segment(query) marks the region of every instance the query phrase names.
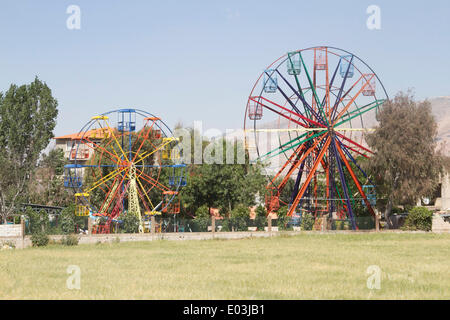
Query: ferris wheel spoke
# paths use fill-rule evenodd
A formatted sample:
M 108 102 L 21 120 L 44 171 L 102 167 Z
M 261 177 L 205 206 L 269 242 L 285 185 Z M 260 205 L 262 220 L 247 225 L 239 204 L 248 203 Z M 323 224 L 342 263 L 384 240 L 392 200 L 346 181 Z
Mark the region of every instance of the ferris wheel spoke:
M 138 149 L 137 149 L 136 153 L 131 161 L 134 162 L 145 142 L 146 141 L 147 141 L 149 135 L 152 129 L 154 124 L 155 124 L 155 121 L 153 121 L 151 126 L 149 127 L 145 136 L 142 140 L 141 144 L 140 144 Z M 141 134 L 144 130 L 145 129 L 148 122 L 149 121 L 147 121 L 144 126 L 140 133 Z M 153 145 L 152 142 L 151 144 Z
M 330 95 L 329 95 L 333 86 L 335 78 L 337 74 L 338 70 L 340 66 L 341 61 L 340 59 L 333 74 L 332 78 L 330 82 L 327 86 L 326 91 L 327 91 L 325 96 L 323 100 L 322 101 L 322 108 L 326 102 L 327 97 L 328 95 L 328 100 L 330 100 Z M 327 115 L 329 117 L 329 121 L 331 122 L 331 118 L 330 118 L 332 109 L 331 111 L 330 109 Z M 327 71 L 328 73 L 328 70 Z
M 342 82 L 337 96 L 336 97 L 334 105 L 330 113 L 330 122 L 332 121 L 332 117 L 334 116 L 335 111 L 338 107 L 341 102 L 350 91 L 356 84 L 357 82 L 351 87 L 351 89 L 345 93 L 341 100 L 341 96 L 345 86 L 349 70 L 350 70 L 350 66 L 352 65 L 353 57 L 354 57 L 353 54 L 347 67 L 347 68 L 345 76 Z M 340 58 L 338 65 L 339 66 L 341 62 L 341 60 Z
M 306 117 L 303 114 L 291 100 L 277 84 L 277 88 L 279 91 L 290 105 L 291 105 L 292 109 L 294 109 L 297 114 L 297 117 L 299 114 L 304 121 Z M 300 100 L 304 99 L 293 89 L 293 88 L 290 84 L 281 74 L 277 69 L 276 71 L 294 92 L 296 93 Z M 266 70 L 266 75 L 269 76 L 269 75 Z
M 140 181 L 139 178 L 136 178 L 136 179 L 138 183 L 138 193 L 140 197 L 143 202 L 144 205 L 148 212 L 149 211 L 153 211 L 155 208 L 155 207 L 149 197 L 147 192 L 146 192 L 144 187 Z M 145 196 L 152 208 L 152 210 L 150 210 L 146 203 L 146 202 L 139 189 L 139 188 L 141 189 Z
M 119 178 L 120 177 L 116 176 L 108 192 L 105 199 L 100 208 L 100 213 L 106 213 L 111 205 L 113 201 L 113 200 L 117 195 L 118 194 L 123 183 L 125 179 L 126 175 L 123 175 L 122 180 L 121 178 L 119 183 Z
M 349 142 L 362 149 L 372 154 L 374 154 L 374 152 L 367 148 L 359 144 L 351 139 L 340 133 L 336 131 L 335 130 L 336 135 L 337 135 Z
M 342 117 L 340 122 L 335 125 L 335 127 L 339 127 L 338 126 L 347 122 L 353 119 L 366 113 L 367 112 L 372 110 L 382 105 L 382 104 L 386 101 L 382 99 L 380 100 L 376 100 L 360 108 L 349 113 L 348 113 Z
M 264 156 L 265 157 L 267 158 L 263 160 L 267 160 L 276 156 L 282 153 L 292 149 L 296 147 L 297 146 L 302 145 L 308 141 L 309 141 L 327 132 L 326 130 L 310 135 L 311 133 L 307 133 L 296 138 L 280 146 L 275 149 L 270 151 L 264 155 L 258 158 L 257 160 L 261 160 Z M 293 142 L 299 138 L 307 135 L 309 134 L 310 136 L 305 139 L 298 142 L 292 145 L 292 143 Z M 279 152 L 270 156 L 267 155 L 277 151 L 280 150 Z M 291 144 L 288 148 L 284 149 L 282 148 L 288 144 Z
M 136 168 L 137 171 L 139 171 L 140 175 L 141 176 L 143 180 L 152 185 L 152 189 L 154 186 L 163 191 L 170 191 L 170 188 L 169 188 L 162 184 L 158 181 L 148 175 L 144 172 Z
M 186 167 L 186 165 L 184 164 L 172 164 L 168 165 L 137 165 L 134 167 L 141 168 L 177 168 Z
M 177 140 L 174 138 L 170 138 L 172 139 L 169 139 L 165 142 L 164 142 L 159 146 L 155 148 L 155 149 L 150 152 L 143 153 L 141 158 L 135 162 L 134 162 L 135 164 L 140 162 L 144 160 L 146 158 L 158 151 L 165 147 L 165 146 L 170 144 L 171 142 Z
M 305 163 L 305 161 L 303 161 L 300 166 L 294 186 L 293 190 L 291 194 L 291 198 L 290 202 L 291 204 L 294 200 L 298 192 L 300 184 L 304 169 Z
M 105 124 L 107 127 L 110 134 L 113 138 L 113 139 L 121 152 L 123 159 L 128 159 L 126 154 L 123 149 L 116 136 L 114 133 L 114 131 L 109 125 L 107 120 L 105 118 L 104 120 Z M 117 154 L 114 147 L 111 144 L 111 147 L 116 154 Z M 119 158 L 120 160 L 120 157 Z
M 369 210 L 369 211 L 375 218 L 375 213 L 363 190 L 357 178 L 347 160 L 339 144 L 335 144 L 336 147 L 342 159 L 354 182 L 366 205 Z
M 305 123 L 306 125 L 306 121 L 303 119 L 308 119 L 300 111 L 292 101 L 284 92 L 279 86 L 277 86 L 279 91 L 283 96 L 285 99 L 297 113 L 297 114 L 301 116 L 301 118 Z M 278 73 L 278 70 L 277 71 Z
M 352 224 L 352 228 L 356 230 L 356 225 L 353 213 L 352 206 L 350 202 L 350 198 L 351 196 L 349 192 L 348 186 L 347 184 L 342 166 L 343 161 L 344 161 L 337 151 L 337 144 L 335 140 L 333 140 L 332 148 L 333 148 L 334 157 L 335 157 L 339 173 L 340 181 L 341 181 L 341 185 L 344 195 L 347 208 Z
M 298 93 L 290 84 L 281 74 L 277 68 L 277 72 L 286 83 L 291 89 L 299 98 L 301 100 L 308 118 L 311 118 L 311 113 L 313 110 L 306 101 L 305 98 L 305 92 L 302 90 L 300 82 L 298 78 L 297 72 L 293 72 L 298 90 Z M 293 67 L 293 63 L 289 54 L 288 53 L 288 58 L 290 62 L 292 67 Z
M 333 127 L 341 117 L 345 114 L 348 109 L 353 103 L 360 94 L 361 94 L 372 79 L 374 76 L 374 74 L 372 74 L 369 79 L 367 79 L 360 89 L 356 94 L 356 95 L 352 97 L 352 98 L 348 103 L 339 113 L 333 120 Z M 360 77 L 363 78 L 363 76 Z
M 301 54 L 302 53 L 299 53 L 301 62 L 304 68 L 309 84 L 312 89 L 313 95 L 313 97 L 322 115 L 326 122 L 326 125 L 329 126 L 329 123 L 327 118 L 320 103 L 319 98 L 316 91 L 316 88 L 313 82 L 312 81 L 307 69 L 306 65 Z
M 122 184 L 122 192 L 118 195 L 116 199 L 114 199 L 115 203 L 110 215 L 110 219 L 114 219 L 118 217 L 123 209 L 123 204 L 126 192 L 127 192 L 130 185 L 130 182 L 128 182 L 124 187 Z
M 79 164 L 79 167 L 82 168 L 100 168 L 100 167 L 104 168 L 111 167 L 109 168 L 114 167 L 116 168 L 120 166 L 116 164 L 109 165 L 103 164 L 93 165 Z
M 124 171 L 128 169 L 128 167 L 123 167 L 125 168 L 118 168 L 107 175 L 101 178 L 100 180 L 96 181 L 90 189 L 86 191 L 88 193 L 100 186 L 104 184 L 108 181 Z
M 118 145 L 118 142 L 115 136 L 112 131 L 113 131 L 109 126 L 106 119 L 108 118 L 103 116 L 97 116 L 99 117 L 95 117 L 95 120 L 99 126 L 101 131 L 107 131 L 109 134 L 108 139 L 109 137 L 113 137 L 113 138 L 116 142 Z M 121 161 L 121 159 L 117 152 L 116 151 L 113 145 L 111 145 L 111 148 L 114 153 L 115 157 L 119 160 L 117 161 Z M 102 120 L 104 121 L 107 128 L 103 127 L 101 123 L 100 124 L 100 120 Z M 126 159 L 126 156 L 120 146 L 119 144 L 119 147 L 122 151 L 122 153 Z
M 348 149 L 366 158 L 368 158 L 370 157 L 365 154 L 347 145 L 342 143 L 342 147 L 343 146 Z
M 291 145 L 292 147 L 292 143 L 293 143 L 304 137 L 308 135 L 308 132 L 307 132 L 283 144 L 259 157 L 254 161 L 258 161 L 258 159 L 260 159 L 268 155 L 281 149 L 283 152 L 283 148 L 287 146 L 287 145 Z
M 297 195 L 292 205 L 287 214 L 287 216 L 292 216 L 294 211 L 303 195 L 305 193 L 306 189 L 314 175 L 321 161 L 325 154 L 325 152 L 330 144 L 331 139 L 329 135 L 327 138 L 324 146 L 317 157 L 312 168 L 311 169 L 305 181 Z M 306 154 L 309 154 L 313 149 L 314 148 L 310 148 Z M 303 157 L 306 158 L 306 156 Z
M 342 142 L 339 138 L 336 137 L 337 140 L 339 144 L 343 147 L 342 149 L 348 157 L 360 171 L 370 183 L 370 184 L 374 185 L 370 178 L 366 173 L 358 164 L 356 160 L 347 149 L 347 148 Z
M 298 159 L 291 167 L 282 181 L 277 188 L 279 191 L 283 189 L 290 177 L 300 164 L 305 162 L 305 159 L 313 152 L 317 150 L 318 149 L 316 149 L 319 143 L 324 139 L 325 135 L 319 138 L 318 138 L 312 146 L 306 150 L 306 145 L 304 148 L 300 149 L 297 155 Z
M 121 159 L 116 155 L 115 155 L 110 152 L 105 148 L 104 148 L 100 145 L 92 141 L 88 138 L 86 137 L 81 140 L 81 142 L 87 146 L 95 151 L 98 149 L 103 150 L 101 151 L 106 152 L 105 157 L 106 155 L 111 161 L 116 162 L 111 158 L 112 157 L 116 157 L 118 162 Z M 95 147 L 92 147 L 89 143 L 90 143 Z M 84 141 L 82 140 L 86 140 L 88 143 L 87 143 Z M 108 156 L 108 155 L 112 156 L 110 157 Z
M 316 126 L 325 128 L 326 126 L 325 125 L 311 119 L 305 117 L 274 102 L 264 97 L 260 96 L 256 97 L 250 97 L 250 101 L 251 100 L 256 103 L 259 104 L 277 114 L 295 123 L 304 127 L 308 127 L 308 126 L 301 122 L 293 119 L 271 107 L 267 105 L 262 103 L 261 101 L 257 101 L 256 98 L 261 99 L 271 104 L 276 107 L 293 115 Z
M 271 185 L 275 186 L 275 182 L 285 169 L 290 163 L 292 164 L 293 159 L 296 158 L 298 158 L 294 161 L 297 161 L 299 157 L 304 151 L 305 145 L 299 145 L 296 150 L 292 153 L 284 164 L 279 170 L 276 175 L 272 178 L 269 184 L 269 186 Z
M 311 112 L 316 118 L 317 119 L 322 119 L 315 111 L 307 102 L 304 97 L 304 94 L 301 87 L 300 83 L 299 83 L 297 75 L 295 74 L 294 73 L 299 91 L 299 93 L 279 71 L 278 69 L 276 70 L 278 74 L 294 93 L 302 103 L 304 107 L 306 113 L 308 110 L 307 114 L 310 119 L 311 117 Z M 290 101 L 282 91 L 283 90 L 279 89 L 281 93 L 282 93 L 286 100 Z M 301 114 L 299 110 L 295 106 L 295 110 L 300 114 Z

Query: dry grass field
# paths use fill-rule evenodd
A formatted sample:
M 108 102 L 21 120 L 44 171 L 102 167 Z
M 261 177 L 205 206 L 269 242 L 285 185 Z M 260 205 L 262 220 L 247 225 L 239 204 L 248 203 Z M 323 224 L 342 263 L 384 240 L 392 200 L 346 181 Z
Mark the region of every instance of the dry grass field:
M 72 247 L 53 245 L 42 248 L 32 248 L 0 251 L 0 298 L 5 299 L 450 299 L 450 234 L 410 234 L 406 233 L 394 234 L 387 233 L 371 234 L 319 234 L 309 233 L 295 236 L 282 236 L 270 238 L 236 240 L 164 241 L 83 245 Z M 81 271 L 81 288 L 69 290 L 65 282 L 70 275 L 66 273 L 68 265 L 78 265 Z M 367 289 L 367 267 L 375 265 L 381 269 L 381 289 Z

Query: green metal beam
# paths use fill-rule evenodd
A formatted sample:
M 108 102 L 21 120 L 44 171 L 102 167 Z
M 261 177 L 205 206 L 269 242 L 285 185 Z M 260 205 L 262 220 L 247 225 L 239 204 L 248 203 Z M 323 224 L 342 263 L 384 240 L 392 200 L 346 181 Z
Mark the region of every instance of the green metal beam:
M 348 114 L 346 116 L 350 117 L 346 119 L 341 121 L 334 126 L 337 127 L 342 124 L 347 122 L 355 118 L 356 117 L 361 115 L 381 105 L 386 101 L 384 100 L 377 100 L 373 102 L 360 108 L 359 109 Z M 361 111 L 356 114 L 352 116 L 350 115 L 353 113 L 358 111 Z M 377 103 L 375 105 L 370 107 L 373 103 Z M 363 110 L 362 112 L 361 110 L 368 107 L 370 108 Z
M 326 121 L 326 122 L 329 127 L 329 123 L 327 118 L 323 110 L 322 105 L 319 100 L 318 96 L 307 69 L 301 54 L 299 51 L 300 58 L 303 66 L 305 70 L 306 75 L 311 88 L 312 88 L 314 98 L 318 107 L 319 108 L 322 115 Z

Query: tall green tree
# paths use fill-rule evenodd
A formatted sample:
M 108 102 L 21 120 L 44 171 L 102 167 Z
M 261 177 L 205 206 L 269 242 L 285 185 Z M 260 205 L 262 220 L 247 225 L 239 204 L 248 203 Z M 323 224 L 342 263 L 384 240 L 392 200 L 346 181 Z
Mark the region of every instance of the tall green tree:
M 32 178 L 33 183 L 28 187 L 29 201 L 32 203 L 44 204 L 58 206 L 66 206 L 73 202 L 73 196 L 69 193 L 68 189 L 64 187 L 64 180 L 63 176 L 64 172 L 64 166 L 69 161 L 64 157 L 64 152 L 61 148 L 56 148 L 51 150 L 48 154 L 44 154 L 39 162 L 38 167 Z
M 366 141 L 375 153 L 366 164 L 373 175 L 376 183 L 378 197 L 385 198 L 384 202 L 378 201 L 383 206 L 379 209 L 384 209 L 387 222 L 390 228 L 389 216 L 394 204 L 403 205 L 414 205 L 418 199 L 431 193 L 436 186 L 442 166 L 441 156 L 436 152 L 437 124 L 431 112 L 431 104 L 427 101 L 416 102 L 411 92 L 404 93 L 400 92 L 391 100 L 384 103 L 378 115 L 379 124 L 374 131 L 366 136 Z
M 221 214 L 228 214 L 238 205 L 250 206 L 256 204 L 256 194 L 264 194 L 263 190 L 266 183 L 265 177 L 261 171 L 262 168 L 260 164 L 249 164 L 248 155 L 245 155 L 245 163 L 237 163 L 238 155 L 239 152 L 245 152 L 239 142 L 233 143 L 225 139 L 220 139 L 214 143 L 221 143 L 223 148 L 217 149 L 224 151 L 223 162 L 225 162 L 227 150 L 232 150 L 234 159 L 233 163 L 204 163 L 201 165 L 193 165 L 188 168 L 188 182 L 186 187 L 182 189 L 181 197 L 187 211 L 194 213 L 200 206 L 205 205 L 210 208 L 215 207 L 221 208 Z
M 56 124 L 57 110 L 57 101 L 52 95 L 50 88 L 36 77 L 31 84 L 19 86 L 12 84 L 4 94 L 0 94 L 0 217 L 4 220 L 14 212 L 16 203 L 25 193 L 29 180 L 37 166 L 40 153 L 48 144 L 53 135 L 53 130 Z

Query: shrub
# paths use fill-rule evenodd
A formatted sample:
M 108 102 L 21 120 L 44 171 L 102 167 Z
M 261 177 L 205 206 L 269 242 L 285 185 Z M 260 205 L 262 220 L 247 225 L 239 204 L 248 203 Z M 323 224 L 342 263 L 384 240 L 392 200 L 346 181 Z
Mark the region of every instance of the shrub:
M 312 230 L 313 227 L 315 222 L 315 218 L 312 215 L 308 214 L 304 214 L 302 218 L 301 226 L 301 230 Z
M 206 232 L 210 221 L 209 217 L 205 217 L 199 216 L 195 218 L 194 218 L 191 223 L 190 226 L 192 231 L 195 232 Z
M 277 225 L 280 231 L 286 229 L 287 225 L 288 222 L 291 218 L 287 216 L 287 213 L 289 208 L 287 206 L 283 206 L 279 208 L 277 212 Z
M 79 241 L 79 239 L 76 235 L 72 234 L 64 236 L 61 240 L 61 244 L 63 245 L 70 246 L 74 246 L 78 245 Z
M 33 233 L 31 237 L 32 246 L 38 246 L 36 247 L 45 246 L 49 243 L 49 239 L 48 235 L 43 232 L 35 232 L 37 233 Z
M 203 205 L 199 207 L 196 212 L 195 215 L 196 218 L 209 218 L 210 216 L 209 210 L 208 206 L 204 205 Z
M 226 229 L 229 231 L 246 231 L 248 226 L 249 219 L 249 215 L 250 213 L 249 208 L 243 205 L 238 205 L 238 206 L 234 208 L 231 212 L 231 217 L 224 223 L 227 224 Z
M 263 217 L 265 218 L 267 214 L 267 210 L 266 209 L 263 205 L 259 205 L 259 207 L 258 205 L 255 211 L 256 211 L 256 217 Z
M 124 215 L 123 220 L 123 229 L 125 233 L 137 233 L 139 230 L 140 223 L 139 222 L 139 218 L 134 214 L 128 214 L 128 213 Z
M 5 249 L 15 249 L 15 247 L 16 247 L 14 242 L 10 241 L 4 241 L 0 243 L 0 250 Z
M 344 221 L 340 220 L 334 220 L 333 223 L 334 221 L 334 226 L 335 230 L 343 230 L 344 228 Z
M 259 231 L 264 231 L 264 227 L 266 226 L 266 217 L 264 216 L 259 216 L 259 215 L 255 217 L 255 225 Z
M 432 215 L 433 215 L 431 211 L 423 207 L 414 207 L 409 213 L 406 219 L 402 228 L 404 230 L 417 230 L 430 231 L 432 227 Z
M 49 219 L 47 213 L 43 210 L 42 210 L 38 212 L 34 211 L 31 207 L 27 207 L 25 211 L 25 215 L 27 215 L 29 219 L 29 229 L 31 232 L 31 234 L 40 233 L 47 233 L 49 224 Z
M 247 231 L 248 226 L 247 224 L 247 220 L 241 217 L 229 217 L 231 218 L 226 218 L 222 220 L 222 231 L 228 232 L 233 231 Z
M 61 229 L 63 234 L 69 234 L 74 232 L 76 223 L 75 222 L 75 208 L 74 204 L 72 204 L 65 208 L 64 208 L 61 214 L 60 221 Z

